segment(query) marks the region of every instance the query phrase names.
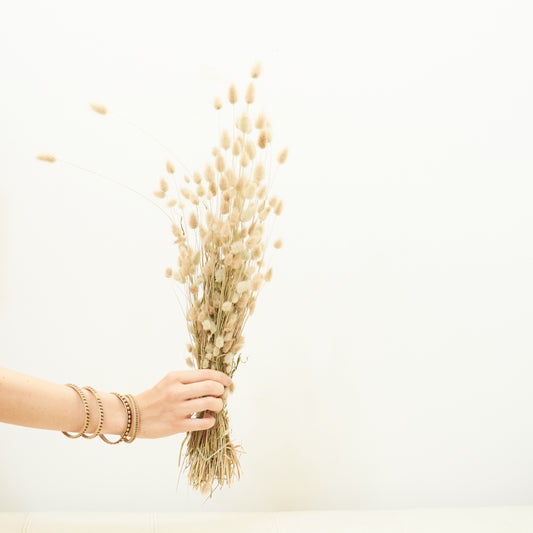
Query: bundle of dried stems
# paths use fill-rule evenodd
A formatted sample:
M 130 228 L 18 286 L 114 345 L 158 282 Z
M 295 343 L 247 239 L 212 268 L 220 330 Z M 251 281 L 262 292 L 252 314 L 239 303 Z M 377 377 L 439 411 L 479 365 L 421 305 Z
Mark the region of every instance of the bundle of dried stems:
M 164 203 L 164 211 L 171 222 L 171 230 L 178 248 L 177 267 L 166 269 L 165 276 L 183 289 L 186 301 L 185 315 L 190 336 L 186 361 L 189 367 L 201 369 L 212 368 L 233 376 L 240 362 L 244 343 L 243 331 L 248 318 L 254 311 L 258 293 L 264 283 L 272 280 L 272 270 L 266 257 L 272 231 L 271 218 L 281 214 L 284 204 L 279 197 L 271 194 L 277 168 L 287 160 L 287 147 L 277 154 L 277 161 L 273 161 L 271 123 L 263 112 L 251 113 L 255 98 L 255 81 L 261 73 L 261 64 L 256 62 L 251 71 L 251 80 L 246 89 L 243 102 L 239 104 L 238 91 L 233 83 L 229 88 L 227 96 L 233 123 L 229 129 L 221 129 L 219 143 L 211 150 L 211 157 L 203 172 L 185 172 L 182 184 L 177 183 L 175 167 L 171 160 L 166 162 L 166 176 L 159 179 L 159 188 L 152 193 Z M 223 396 L 225 402 L 223 411 L 210 413 L 217 419 L 210 430 L 189 432 L 183 441 L 179 455 L 180 463 L 183 446 L 188 442 L 185 460 L 190 485 L 211 497 L 217 483 L 220 489 L 226 482 L 229 486 L 235 476 L 240 478 L 239 447 L 231 443 L 227 406 L 227 389 Z M 100 104 L 90 104 L 93 110 L 102 115 L 107 114 L 107 108 Z M 50 154 L 40 154 L 37 159 L 55 163 L 56 157 Z M 222 99 L 214 98 L 214 108 L 218 113 L 223 107 Z M 282 248 L 281 238 L 272 243 L 274 249 Z M 168 180 L 173 182 L 175 194 L 170 195 Z M 202 419 L 206 411 L 195 414 Z

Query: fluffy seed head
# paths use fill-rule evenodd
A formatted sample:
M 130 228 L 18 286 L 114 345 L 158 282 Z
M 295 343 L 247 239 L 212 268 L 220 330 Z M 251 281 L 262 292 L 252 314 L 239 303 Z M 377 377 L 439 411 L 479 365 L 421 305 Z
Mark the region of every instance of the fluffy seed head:
M 205 179 L 209 182 L 213 181 L 215 178 L 215 173 L 213 167 L 210 165 L 206 165 L 206 167 L 204 173 Z
M 226 312 L 230 312 L 233 308 L 233 304 L 229 301 L 227 301 L 222 304 L 222 311 L 228 313 Z
M 283 243 L 282 239 L 277 239 L 274 243 L 274 248 L 279 249 L 281 248 Z
M 243 193 L 245 199 L 251 199 L 255 196 L 257 186 L 253 183 L 248 183 L 245 187 Z
M 226 129 L 222 131 L 220 143 L 221 147 L 225 150 L 229 149 L 231 145 L 231 138 L 229 133 Z
M 216 146 L 212 148 L 212 154 L 213 156 L 217 156 L 218 155 L 220 151 L 218 147 Z
M 252 130 L 252 125 L 249 116 L 245 113 L 243 113 L 237 120 L 236 124 L 239 130 L 246 134 L 250 133 Z
M 259 77 L 261 73 L 261 68 L 262 66 L 260 61 L 257 61 L 253 66 L 251 70 L 251 77 L 255 79 Z
M 283 207 L 283 203 L 282 200 L 280 200 L 277 205 L 274 211 L 275 215 L 281 215 Z
M 231 84 L 228 91 L 228 99 L 231 104 L 235 104 L 237 102 L 238 98 L 237 90 L 234 84 Z
M 223 172 L 225 168 L 225 160 L 223 155 L 219 153 L 216 157 L 216 163 L 215 161 L 216 170 L 219 172 Z
M 214 100 L 213 104 L 215 109 L 218 110 L 220 110 L 222 107 L 222 101 L 219 97 L 215 97 Z
M 251 139 L 247 139 L 245 146 L 245 149 L 248 156 L 250 160 L 254 160 L 256 153 L 256 149 L 255 144 Z
M 186 365 L 192 368 L 194 367 L 194 362 L 192 358 L 193 357 L 188 356 L 186 359 Z
M 198 220 L 196 215 L 194 212 L 190 214 L 189 221 L 189 225 L 191 228 L 192 229 L 196 229 L 198 226 Z
M 237 282 L 236 290 L 238 294 L 241 294 L 249 290 L 250 288 L 250 281 L 246 280 L 238 283 Z
M 153 191 L 154 196 L 155 196 L 162 199 L 165 197 L 165 192 L 160 190 L 156 190 L 158 191 Z
M 225 174 L 220 177 L 219 186 L 220 190 L 223 191 L 227 190 L 229 185 Z
M 260 187 L 257 192 L 257 196 L 260 200 L 261 199 L 265 198 L 267 191 L 267 187 L 268 186 L 264 185 Z
M 177 201 L 175 198 L 173 198 L 168 200 L 167 205 L 168 207 L 172 207 L 176 205 Z
M 231 250 L 233 254 L 236 254 L 240 252 L 244 249 L 243 242 L 239 240 L 239 241 L 234 242 L 231 246 Z
M 253 291 L 257 291 L 260 288 L 263 281 L 263 277 L 261 274 L 257 274 L 253 279 L 251 283 L 251 288 Z
M 219 348 L 219 349 L 223 347 L 225 342 L 223 337 L 221 336 L 217 336 L 215 340 L 215 346 Z
M 245 100 L 248 104 L 252 104 L 254 102 L 255 96 L 255 87 L 253 83 L 250 83 L 247 89 L 246 95 L 245 96 Z
M 257 184 L 261 182 L 264 179 L 265 175 L 265 168 L 262 162 L 258 162 L 255 167 L 254 172 L 254 180 Z
M 264 278 L 266 282 L 270 282 L 272 278 L 273 270 L 274 269 L 270 268 L 265 275 Z
M 267 144 L 267 138 L 265 130 L 261 130 L 258 137 L 257 141 L 257 145 L 258 145 L 260 149 L 265 149 Z
M 96 112 L 102 115 L 104 115 L 107 113 L 107 109 L 105 105 L 96 103 L 90 103 L 90 107 Z
M 160 178 L 160 187 L 161 191 L 166 192 L 168 191 L 168 184 L 164 178 Z
M 234 156 L 238 156 L 240 154 L 241 150 L 241 146 L 239 142 L 238 141 L 234 141 L 232 148 L 232 153 Z
M 227 177 L 229 185 L 233 187 L 236 184 L 237 180 L 236 176 L 233 170 L 234 169 L 228 168 L 225 173 L 225 174 Z
M 241 222 L 245 223 L 249 221 L 253 216 L 254 215 L 256 210 L 256 206 L 252 204 L 247 207 L 247 208 L 242 214 L 240 218 Z
M 202 325 L 205 330 L 215 332 L 216 330 L 216 326 L 214 322 L 210 319 L 207 319 L 202 322 Z
M 165 276 L 168 278 L 172 277 L 173 273 L 172 269 L 170 267 L 165 270 Z
M 278 162 L 281 164 L 285 163 L 288 153 L 288 148 L 286 147 L 279 153 L 278 158 Z
M 166 169 L 168 173 L 173 174 L 175 170 L 173 164 L 169 161 L 167 159 L 166 165 Z
M 250 162 L 250 160 L 248 154 L 245 152 L 244 151 L 241 155 L 240 160 L 240 166 L 244 168 L 247 167 Z
M 263 129 L 266 123 L 266 117 L 264 113 L 265 112 L 260 112 L 258 116 L 257 117 L 255 124 L 256 129 Z
M 36 156 L 37 159 L 43 161 L 49 162 L 52 163 L 56 161 L 56 157 L 55 156 L 51 154 L 46 153 L 44 154 L 40 154 Z

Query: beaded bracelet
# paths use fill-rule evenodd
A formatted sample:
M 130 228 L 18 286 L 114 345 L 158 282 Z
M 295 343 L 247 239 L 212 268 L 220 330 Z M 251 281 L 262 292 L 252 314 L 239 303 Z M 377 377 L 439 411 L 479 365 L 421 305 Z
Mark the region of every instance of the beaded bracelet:
M 139 429 L 140 423 L 140 416 L 137 404 L 132 394 L 125 394 L 126 398 L 131 402 L 131 406 L 133 411 L 133 421 L 134 419 L 132 434 L 128 441 L 128 439 L 124 437 L 124 442 L 128 443 L 132 443 L 135 439 L 137 435 Z
M 86 417 L 85 423 L 83 428 L 78 434 L 74 435 L 70 434 L 66 431 L 62 431 L 63 434 L 70 438 L 77 438 L 86 432 L 90 422 L 90 411 L 88 402 L 87 398 L 85 394 L 77 385 L 71 384 L 65 384 L 77 391 L 80 396 L 82 400 L 84 406 Z
M 129 443 L 134 441 L 138 433 L 140 425 L 140 412 L 134 396 L 130 394 L 123 395 L 116 392 L 111 393 L 118 397 L 124 405 L 127 415 L 127 422 L 125 430 L 119 439 L 114 442 L 110 441 L 101 433 L 103 428 L 104 420 L 104 409 L 102 400 L 95 389 L 88 385 L 81 388 L 73 384 L 65 384 L 77 391 L 82 400 L 86 416 L 84 427 L 78 434 L 72 435 L 64 431 L 61 432 L 70 438 L 77 438 L 81 436 L 88 439 L 92 439 L 98 436 L 108 444 L 117 444 L 122 441 Z M 90 424 L 90 412 L 89 403 L 85 394 L 82 389 L 86 389 L 92 393 L 95 397 L 98 405 L 99 413 L 99 422 L 96 430 L 93 435 L 87 435 L 86 432 Z
M 117 444 L 124 440 L 128 434 L 130 430 L 132 421 L 131 410 L 128 400 L 124 396 L 119 393 L 115 392 L 110 392 L 121 400 L 124 405 L 127 412 L 127 421 L 126 428 L 124 432 L 118 440 L 114 442 L 110 441 L 102 434 L 99 435 L 101 439 L 105 442 L 109 444 Z
M 95 432 L 93 435 L 87 435 L 83 432 L 82 437 L 89 439 L 94 438 L 99 435 L 103 427 L 104 419 L 104 412 L 103 403 L 100 397 L 97 392 L 93 387 L 89 386 L 85 386 L 81 389 L 86 389 L 90 391 L 95 397 L 97 401 L 99 412 L 99 423 Z

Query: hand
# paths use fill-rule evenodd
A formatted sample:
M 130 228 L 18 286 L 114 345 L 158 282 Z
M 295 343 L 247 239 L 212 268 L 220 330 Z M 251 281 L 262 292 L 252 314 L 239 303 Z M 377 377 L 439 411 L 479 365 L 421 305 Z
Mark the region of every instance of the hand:
M 172 371 L 153 387 L 135 397 L 140 413 L 140 426 L 137 438 L 157 438 L 169 436 L 178 433 L 210 429 L 215 423 L 215 418 L 207 412 L 203 418 L 190 418 L 193 413 L 209 410 L 218 413 L 223 409 L 224 401 L 220 398 L 225 392 L 225 388 L 232 384 L 231 378 L 223 372 L 211 369 Z

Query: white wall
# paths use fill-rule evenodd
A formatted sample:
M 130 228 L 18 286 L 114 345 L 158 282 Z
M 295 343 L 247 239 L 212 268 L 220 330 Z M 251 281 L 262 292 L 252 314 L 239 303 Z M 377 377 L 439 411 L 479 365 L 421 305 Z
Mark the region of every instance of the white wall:
M 533 98 L 531 8 L 526 1 L 374 2 L 208 2 L 80 3 L 54 1 L 5 4 L 0 17 L 1 93 L 0 164 L 0 365 L 59 383 L 90 384 L 101 390 L 138 393 L 152 386 L 170 370 L 184 369 L 185 328 L 164 270 L 175 258 L 167 222 L 158 210 L 133 193 L 66 165 L 46 165 L 33 157 L 46 150 L 151 194 L 166 161 L 165 151 L 122 121 L 92 114 L 86 103 L 96 100 L 152 132 L 193 167 L 202 167 L 219 127 L 210 101 L 234 80 L 243 87 L 253 61 L 261 59 L 265 68 L 256 93 L 272 118 L 276 146 L 290 145 L 290 157 L 275 186 L 285 201 L 285 213 L 275 226 L 286 246 L 275 260 L 276 272 L 247 327 L 248 362 L 236 374 L 237 391 L 229 402 L 233 439 L 244 446 L 242 479 L 207 502 L 181 482 L 176 494 L 178 448 L 184 435 L 112 447 L 100 441 L 68 440 L 61 433 L 0 424 L 0 511 L 96 510 L 151 511 L 208 510 L 290 510 L 533 503 L 532 354 L 533 285 L 532 198 Z

